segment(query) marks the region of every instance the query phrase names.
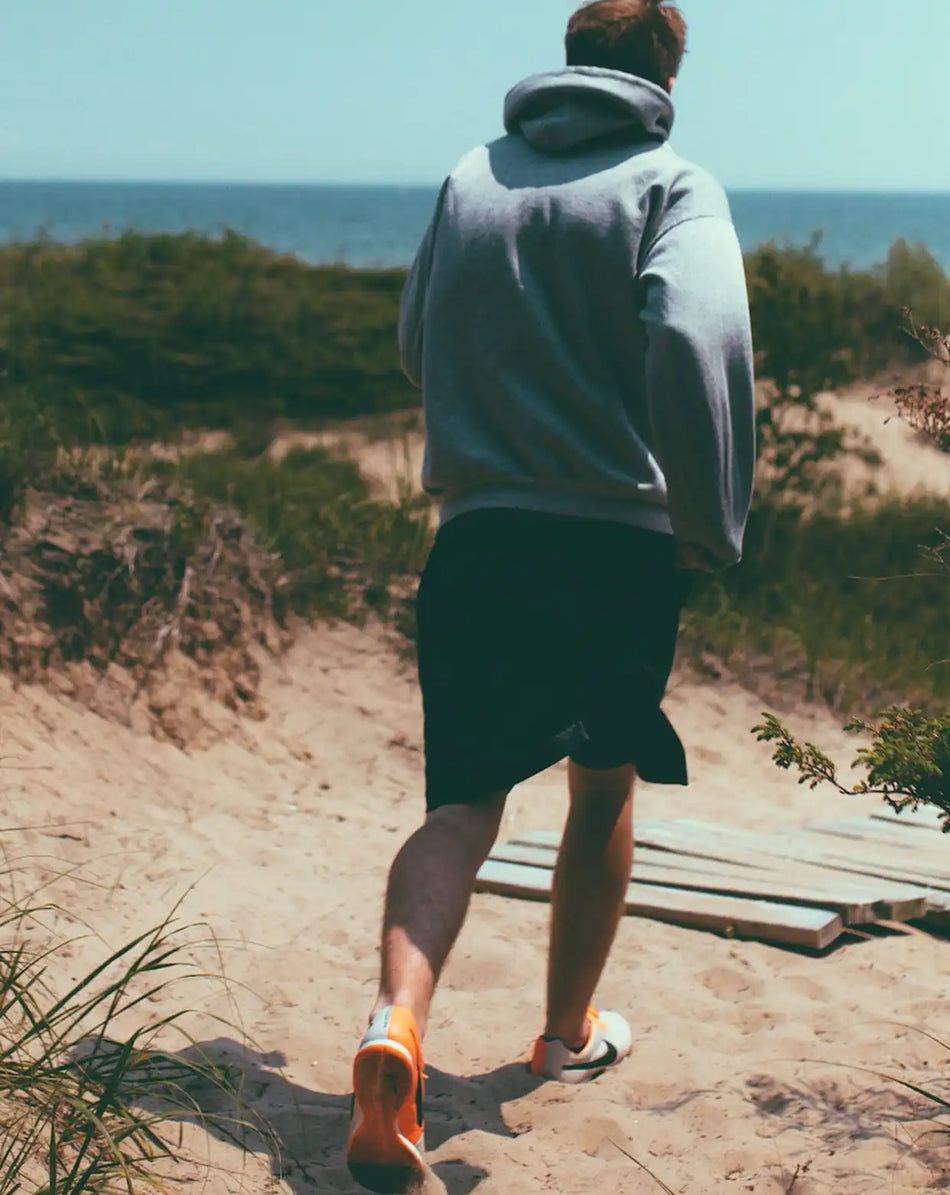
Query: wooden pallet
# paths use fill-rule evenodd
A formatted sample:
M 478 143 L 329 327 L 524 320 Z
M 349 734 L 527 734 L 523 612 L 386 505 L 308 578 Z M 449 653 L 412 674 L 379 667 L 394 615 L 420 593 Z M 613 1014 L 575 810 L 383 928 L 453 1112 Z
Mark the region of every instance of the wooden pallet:
M 771 861 L 772 866 L 806 865 L 836 872 L 873 877 L 926 892 L 930 902 L 939 906 L 948 904 L 950 889 L 950 848 L 947 853 L 947 869 L 935 864 L 924 867 L 913 858 L 872 842 L 848 842 L 817 838 L 796 828 L 770 834 L 736 829 L 686 819 L 674 822 L 646 821 L 637 824 L 637 838 L 640 843 L 659 849 L 728 861 L 749 856 Z
M 846 927 L 934 918 L 950 921 L 950 840 L 943 842 L 933 832 L 939 823 L 930 817 L 898 829 L 884 816 L 877 818 L 847 818 L 765 834 L 686 819 L 639 821 L 636 826 L 637 849 L 634 872 L 627 896 L 627 911 L 632 914 L 761 941 L 821 949 L 834 942 Z M 542 830 L 496 846 L 478 877 L 479 890 L 542 900 L 549 898 L 560 835 Z
M 640 849 L 636 855 L 632 881 L 741 898 L 770 900 L 780 903 L 828 909 L 837 913 L 846 925 L 862 925 L 882 920 L 899 921 L 920 917 L 926 910 L 926 898 L 915 889 L 882 883 L 878 886 L 860 877 L 842 876 L 838 882 L 819 869 L 767 870 L 762 868 L 673 855 L 668 852 Z M 554 848 L 547 844 L 534 844 L 523 840 L 495 847 L 490 857 L 507 862 L 553 868 Z
M 872 870 L 869 877 L 859 859 L 855 874 L 847 874 L 854 861 L 844 860 L 844 867 L 819 844 L 813 848 L 807 843 L 789 844 L 789 831 L 766 835 L 680 819 L 673 821 L 642 821 L 637 823 L 638 863 L 646 857 L 655 859 L 664 855 L 681 863 L 688 858 L 727 868 L 741 866 L 787 883 L 793 880 L 802 883 L 821 883 L 829 890 L 828 869 L 837 872 L 833 882 L 836 890 L 843 884 L 862 885 L 864 892 L 872 883 L 877 916 L 884 920 L 911 920 L 921 915 L 924 905 L 942 905 L 946 899 L 942 894 L 931 890 L 916 876 L 910 881 L 899 881 L 878 875 Z M 540 831 L 517 841 L 557 848 L 559 835 Z
M 881 846 L 903 862 L 915 861 L 921 865 L 939 872 L 946 872 L 950 867 L 950 837 L 934 834 L 930 829 L 917 827 L 896 830 L 893 823 L 867 818 L 853 817 L 818 823 L 807 826 L 796 832 L 835 838 L 872 844 L 875 853 L 880 853 Z
M 625 910 L 630 914 L 693 928 L 711 930 L 725 935 L 820 950 L 834 942 L 844 930 L 841 918 L 833 911 L 775 904 L 765 901 L 743 899 L 636 883 L 629 886 Z M 553 869 L 524 864 L 510 863 L 490 858 L 479 871 L 476 886 L 479 891 L 545 901 L 550 898 Z
M 943 833 L 946 819 L 937 809 L 931 806 L 921 806 L 915 811 L 907 807 L 902 813 L 898 814 L 888 806 L 883 805 L 880 809 L 871 815 L 871 820 L 885 822 L 905 828 L 914 828 L 934 830 Z

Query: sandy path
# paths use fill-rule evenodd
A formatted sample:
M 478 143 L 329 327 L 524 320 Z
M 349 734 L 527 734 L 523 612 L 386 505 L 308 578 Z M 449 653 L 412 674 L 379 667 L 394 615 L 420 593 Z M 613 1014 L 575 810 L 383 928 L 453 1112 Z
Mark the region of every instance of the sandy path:
M 848 462 L 845 471 L 851 482 L 871 481 L 881 494 L 894 493 L 906 495 L 927 493 L 950 498 L 950 455 L 938 449 L 910 427 L 898 416 L 895 404 L 876 387 L 860 385 L 826 399 L 837 420 L 867 438 L 881 456 L 882 462 L 878 468 L 869 469 L 856 462 Z M 933 376 L 941 381 L 948 380 L 944 374 L 934 371 Z
M 285 1156 L 283 1189 L 305 1195 L 352 1191 L 342 1159 L 351 1055 L 373 994 L 378 908 L 390 856 L 419 817 L 422 761 L 419 705 L 411 673 L 401 669 L 380 633 L 343 628 L 308 632 L 266 683 L 271 719 L 240 728 L 212 749 L 191 755 L 116 727 L 49 693 L 0 685 L 0 789 L 5 826 L 56 823 L 59 828 L 5 834 L 9 856 L 33 856 L 22 879 L 82 864 L 80 875 L 58 881 L 51 893 L 113 947 L 162 918 L 180 897 L 182 918 L 213 929 L 221 952 L 198 951 L 203 966 L 226 968 L 230 989 L 209 979 L 145 1007 L 155 1019 L 177 1006 L 197 1009 L 185 1022 L 213 1058 L 242 1065 L 246 1099 L 271 1121 Z M 427 1045 L 431 1070 L 429 1138 L 435 1168 L 451 1195 L 554 1191 L 570 1195 L 658 1189 L 617 1147 L 633 1153 L 678 1193 L 775 1192 L 887 1195 L 950 1182 L 942 1150 L 913 1123 L 896 1087 L 836 1064 L 883 1068 L 913 1079 L 947 1073 L 946 1052 L 894 1022 L 944 1027 L 948 947 L 929 937 L 905 933 L 852 942 L 820 958 L 627 918 L 601 991 L 602 1003 L 629 1012 L 639 1046 L 627 1068 L 583 1090 L 532 1085 L 522 1064 L 541 1017 L 546 907 L 478 895 L 437 1001 Z M 775 770 L 749 734 L 761 704 L 737 688 L 677 683 L 668 705 L 689 746 L 695 781 L 689 790 L 642 789 L 642 816 L 696 816 L 752 827 L 860 811 L 866 803 L 805 791 Z M 220 1166 L 210 1191 L 271 1190 L 270 1165 L 260 1139 L 248 1155 L 199 1128 L 190 1128 L 187 1145 Z M 563 777 L 557 768 L 512 795 L 505 832 L 558 827 L 563 814 Z M 848 757 L 853 747 L 827 716 L 813 712 L 795 718 L 795 727 Z M 62 982 L 103 952 L 103 942 L 89 937 L 57 964 Z
M 871 481 L 879 493 L 908 495 L 926 493 L 950 497 L 950 456 L 935 447 L 898 417 L 896 405 L 885 395 L 890 383 L 882 382 L 878 385 L 861 383 L 840 392 L 822 395 L 819 403 L 833 414 L 836 421 L 863 436 L 882 458 L 881 466 L 872 469 L 856 459 L 847 459 L 841 464 L 848 486 L 856 492 Z M 415 412 L 402 412 L 395 415 L 352 420 L 322 432 L 287 432 L 276 439 L 270 451 L 278 460 L 293 448 L 324 446 L 354 457 L 381 497 L 396 498 L 403 492 L 417 490 L 424 454 L 424 441 Z M 936 384 L 946 384 L 950 377 L 941 366 L 935 367 L 893 382 L 897 384 L 926 377 Z
M 421 717 L 414 680 L 380 632 L 325 628 L 306 633 L 265 682 L 268 721 L 235 725 L 216 747 L 189 755 L 106 722 L 46 690 L 15 690 L 0 677 L 0 803 L 3 826 L 46 826 L 2 835 L 8 858 L 21 859 L 20 890 L 77 867 L 50 888 L 50 898 L 81 914 L 92 933 L 56 961 L 53 978 L 62 984 L 180 904 L 179 917 L 217 935 L 218 948 L 192 948 L 198 964 L 228 977 L 191 984 L 145 1006 L 152 1021 L 187 1006 L 186 1026 L 213 1060 L 237 1066 L 246 1104 L 269 1120 L 283 1156 L 279 1185 L 263 1138 L 251 1137 L 244 1153 L 213 1131 L 186 1126 L 187 1148 L 215 1164 L 210 1192 L 286 1190 L 305 1195 L 353 1191 L 343 1164 L 351 1054 L 373 995 L 380 900 L 390 857 L 421 813 Z M 894 1086 L 854 1068 L 883 1069 L 914 1081 L 947 1075 L 948 1052 L 906 1027 L 921 1024 L 941 1035 L 946 1015 L 947 943 L 911 932 L 853 940 L 821 958 L 626 918 L 601 993 L 602 1003 L 631 1015 L 637 1055 L 622 1071 L 582 1090 L 533 1085 L 522 1064 L 540 1022 L 546 907 L 478 895 L 436 1003 L 427 1048 L 430 1063 L 429 1142 L 435 1169 L 451 1194 L 651 1192 L 659 1188 L 621 1150 L 631 1152 L 679 1194 L 883 1195 L 950 1186 L 950 1158 Z M 667 705 L 688 746 L 694 783 L 689 790 L 641 789 L 640 816 L 688 816 L 757 828 L 860 812 L 868 802 L 804 790 L 775 769 L 750 734 L 763 704 L 735 686 L 676 680 Z M 857 391 L 834 401 L 841 417 L 870 436 L 885 455 L 880 488 L 950 494 L 950 458 L 927 448 L 883 406 Z M 373 428 L 340 435 L 386 494 L 417 475 L 422 444 L 410 430 L 393 446 Z M 564 776 L 556 768 L 513 793 L 503 833 L 558 828 L 564 812 Z M 844 761 L 855 748 L 829 716 L 813 709 L 787 719 Z M 51 911 L 33 937 L 75 932 L 67 918 Z M 195 1096 L 211 1110 L 221 1103 L 200 1089 Z

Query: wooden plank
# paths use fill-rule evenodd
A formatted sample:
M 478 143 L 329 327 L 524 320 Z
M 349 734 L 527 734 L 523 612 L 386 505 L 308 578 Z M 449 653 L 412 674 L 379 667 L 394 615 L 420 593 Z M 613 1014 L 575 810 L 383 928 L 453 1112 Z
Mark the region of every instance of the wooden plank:
M 950 869 L 950 838 L 937 837 L 927 829 L 913 828 L 897 829 L 893 824 L 862 817 L 855 817 L 811 824 L 796 832 L 824 835 L 856 841 L 870 842 L 877 846 L 882 845 L 904 857 L 911 857 L 934 864 L 938 869 Z
M 561 833 L 554 831 L 534 831 L 523 834 L 512 840 L 516 844 L 545 846 L 555 850 L 559 848 L 561 840 Z
M 869 860 L 877 864 L 891 865 L 910 870 L 919 876 L 918 882 L 923 885 L 926 881 L 935 880 L 950 882 L 950 849 L 941 850 L 939 841 L 937 851 L 915 850 L 913 844 L 903 846 L 893 843 L 893 837 L 886 832 L 876 839 L 872 834 L 862 836 L 817 830 L 810 828 L 790 830 L 782 840 L 812 843 L 819 849 L 836 857 L 863 862 Z
M 919 883 L 926 883 L 929 877 L 939 882 L 950 879 L 950 840 L 945 840 L 924 829 L 899 830 L 884 822 L 872 822 L 868 819 L 849 819 L 831 823 L 820 823 L 805 828 L 796 834 L 838 852 L 843 850 L 850 855 L 857 850 L 863 858 L 884 859 L 892 860 L 920 876 Z
M 914 897 L 926 896 L 929 907 L 945 907 L 950 899 L 945 892 L 936 891 L 930 886 L 929 877 L 922 879 L 918 871 L 902 871 L 891 866 L 880 867 L 864 859 L 857 861 L 831 856 L 806 842 L 795 843 L 784 836 L 759 834 L 681 819 L 676 821 L 653 821 L 640 823 L 639 839 L 659 849 L 715 858 L 727 861 L 731 859 L 769 861 L 784 870 L 787 866 L 815 868 L 864 877 L 872 876 L 887 883 L 889 893 L 896 884 L 905 894 L 909 886 Z
M 770 877 L 774 878 L 777 874 L 775 867 L 749 866 L 737 863 L 721 863 L 715 860 L 692 856 L 672 856 L 669 852 L 638 844 L 636 855 L 638 865 L 645 859 L 653 863 L 678 866 L 707 873 L 723 868 L 749 876 Z M 543 853 L 545 860 L 544 865 L 553 867 L 560 844 L 560 835 L 547 831 L 529 832 L 504 845 Z
M 844 930 L 841 918 L 830 910 L 807 908 L 631 883 L 626 900 L 626 913 L 692 928 L 714 931 L 725 935 L 820 950 L 834 942 Z M 553 872 L 547 868 L 489 860 L 480 868 L 475 890 L 509 896 L 545 901 L 549 899 Z
M 920 805 L 916 811 L 908 807 L 900 815 L 884 803 L 879 809 L 870 815 L 872 820 L 885 822 L 898 825 L 904 828 L 916 828 L 933 830 L 942 833 L 945 821 L 945 817 L 935 807 L 928 805 Z
M 756 873 L 750 869 L 730 868 L 707 861 L 666 856 L 668 861 L 660 861 L 666 853 L 640 851 L 636 860 L 631 882 L 755 899 L 763 899 L 780 903 L 832 909 L 840 915 L 845 925 L 868 924 L 882 919 L 870 890 L 847 883 L 838 883 L 826 873 L 817 873 L 823 884 L 812 887 L 795 880 L 772 879 L 768 873 Z M 557 855 L 546 847 L 496 844 L 489 857 L 500 861 L 551 868 Z M 927 902 L 921 897 L 914 902 L 910 917 L 923 916 Z
M 790 833 L 781 836 L 760 834 L 683 819 L 678 821 L 641 823 L 638 829 L 638 839 L 662 849 L 720 859 L 728 861 L 733 853 L 741 856 L 753 854 L 845 872 L 876 877 L 915 888 L 918 893 L 925 892 L 930 903 L 946 904 L 946 897 L 934 897 L 932 890 L 950 893 L 950 881 L 901 864 L 899 859 L 874 857 L 863 848 L 852 854 L 825 848 L 803 837 L 797 839 Z
M 898 883 L 885 878 L 843 872 L 805 862 L 738 848 L 734 843 L 725 848 L 705 835 L 698 846 L 694 844 L 695 834 L 683 834 L 680 821 L 644 823 L 644 832 L 638 833 L 637 868 L 643 866 L 647 860 L 658 863 L 667 854 L 669 866 L 689 866 L 689 861 L 703 865 L 711 877 L 727 874 L 740 877 L 744 874 L 761 881 L 762 895 L 770 884 L 814 894 L 825 892 L 822 906 L 839 908 L 847 902 L 855 906 L 852 917 L 862 916 L 857 906 L 871 904 L 876 919 L 901 921 L 920 917 L 933 902 L 932 894 L 919 884 Z M 511 844 L 545 848 L 553 854 L 559 844 L 559 835 L 548 830 L 519 835 Z M 717 886 L 712 883 L 706 886 L 712 891 Z M 777 895 L 774 888 L 768 895 Z
M 758 874 L 773 873 L 777 870 L 774 861 L 765 856 L 747 853 L 740 858 L 739 852 L 734 852 L 732 857 L 725 859 L 710 851 L 697 852 L 683 851 L 678 853 L 687 858 L 694 858 L 746 868 Z M 556 852 L 560 845 L 560 836 L 557 832 L 547 831 L 526 832 L 511 841 L 517 845 L 540 846 Z M 654 841 L 652 835 L 648 834 L 645 841 L 634 826 L 634 836 L 637 848 L 642 853 L 642 848 L 659 852 L 668 853 L 673 849 Z M 677 821 L 648 823 L 650 828 L 676 827 L 681 824 Z

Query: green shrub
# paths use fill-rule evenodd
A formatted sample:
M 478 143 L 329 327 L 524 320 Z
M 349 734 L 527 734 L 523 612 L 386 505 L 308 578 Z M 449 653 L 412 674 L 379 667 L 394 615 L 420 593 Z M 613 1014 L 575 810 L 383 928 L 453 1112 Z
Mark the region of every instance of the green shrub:
M 767 397 L 757 411 L 757 430 L 762 465 L 759 490 L 774 500 L 812 504 L 819 490 L 826 496 L 838 488 L 838 477 L 828 466 L 845 453 L 875 459 L 860 442 L 840 428 L 818 402 L 820 393 L 877 373 L 890 366 L 922 361 L 925 355 L 903 329 L 902 309 L 912 305 L 927 319 L 950 305 L 950 281 L 925 248 L 896 241 L 884 266 L 866 272 L 827 268 L 820 256 L 820 237 L 805 246 L 781 248 L 770 243 L 747 255 L 746 264 L 758 378 L 764 381 Z
M 921 548 L 938 548 L 948 521 L 947 503 L 935 500 L 898 501 L 857 511 L 842 519 L 834 510 L 804 518 L 795 507 L 760 505 L 750 515 L 743 564 L 700 585 L 685 619 L 685 645 L 695 655 L 706 651 L 769 677 L 802 683 L 807 696 L 867 714 L 889 702 L 916 703 L 933 711 L 950 697 L 950 665 L 934 664 L 950 657 L 950 622 L 947 618 L 947 579 L 933 558 L 922 554 Z
M 930 326 L 947 327 L 950 323 L 950 280 L 938 262 L 923 245 L 912 245 L 900 238 L 891 246 L 886 263 L 875 272 L 875 277 L 880 280 L 885 298 L 891 309 L 899 311 L 912 307 L 919 320 Z
M 399 371 L 395 326 L 405 271 L 313 267 L 231 232 L 218 239 L 196 234 L 129 234 L 66 246 L 43 240 L 0 248 L 0 383 L 25 388 L 44 411 L 55 410 L 64 437 L 123 443 L 133 439 L 176 436 L 191 426 L 238 428 L 244 440 L 279 418 L 313 422 L 416 406 L 419 396 Z M 827 269 L 816 242 L 802 249 L 767 246 L 747 255 L 747 268 L 761 374 L 777 378 L 787 400 L 795 385 L 809 392 L 914 356 L 915 348 L 897 329 L 896 312 L 911 305 L 923 320 L 935 321 L 948 306 L 949 281 L 925 249 L 896 242 L 885 265 L 866 272 Z
M 396 504 L 376 501 L 355 464 L 336 458 L 321 448 L 293 452 L 279 463 L 266 457 L 247 459 L 234 454 L 202 454 L 185 457 L 174 466 L 165 466 L 198 498 L 228 504 L 245 517 L 266 548 L 277 555 L 288 576 L 290 605 L 303 616 L 356 617 L 367 608 L 390 617 L 408 581 L 422 568 L 431 537 L 427 500 L 408 496 Z
M 47 412 L 23 389 L 9 387 L 0 389 L 0 527 L 10 522 L 16 514 L 27 488 L 35 479 L 37 473 L 54 457 L 59 440 L 54 426 Z
M 760 377 L 772 378 L 782 390 L 796 384 L 804 389 L 830 389 L 862 377 L 870 376 L 894 364 L 924 360 L 903 331 L 902 311 L 912 307 L 918 320 L 938 325 L 950 309 L 950 279 L 925 247 L 897 240 L 891 248 L 886 263 L 867 271 L 827 267 L 821 256 L 821 240 L 817 235 L 805 246 L 764 245 L 746 255 L 746 272 Z
M 854 719 L 845 729 L 870 736 L 870 746 L 860 750 L 853 765 L 866 771 L 867 778 L 850 787 L 840 784 L 835 763 L 813 743 L 799 743 L 773 714 L 753 730 L 761 741 L 777 744 L 772 758 L 779 768 L 798 770 L 799 783 L 830 784 L 843 794 L 872 793 L 882 796 L 897 810 L 923 803 L 936 808 L 944 817 L 943 831 L 950 832 L 950 715 L 945 711 L 950 682 L 950 623 L 947 618 L 950 571 L 950 535 L 946 534 L 947 503 L 933 501 L 933 518 L 940 530 L 932 532 L 922 557 L 902 568 L 912 540 L 907 536 L 893 538 L 892 521 L 885 518 L 880 528 L 882 567 L 878 581 L 902 597 L 891 602 L 883 617 L 870 601 L 860 619 L 855 609 L 853 622 L 845 611 L 844 632 L 862 631 L 870 666 L 865 663 L 865 677 L 878 683 L 886 677 L 889 689 L 900 679 L 905 690 L 893 699 L 899 702 L 870 720 Z M 950 398 L 939 385 L 924 383 L 894 391 L 900 415 L 941 449 L 950 449 Z M 931 358 L 950 367 L 950 337 L 933 323 L 916 324 L 909 310 L 905 310 L 904 330 Z M 823 604 L 806 601 L 802 605 L 814 644 L 820 649 L 835 623 L 830 614 L 828 628 L 818 622 Z M 849 683 L 862 680 L 855 650 L 862 645 L 852 634 L 830 650 L 850 658 Z M 861 520 L 842 522 L 839 539 L 849 541 L 860 535 Z M 826 667 L 826 661 L 812 656 L 811 677 Z M 861 698 L 866 709 L 873 689 L 866 679 Z M 910 708 L 909 700 L 927 708 Z M 917 514 L 924 512 L 924 504 L 917 503 Z M 730 604 L 720 602 L 720 612 Z
M 828 783 L 845 795 L 881 795 L 896 812 L 923 803 L 936 809 L 944 816 L 943 829 L 950 832 L 950 714 L 929 718 L 918 710 L 895 707 L 878 715 L 873 722 L 858 719 L 847 725 L 845 731 L 872 736 L 871 746 L 858 749 L 854 765 L 865 770 L 867 778 L 850 787 L 840 783 L 836 764 L 812 743 L 799 744 L 773 715 L 765 715 L 766 721 L 753 729 L 760 742 L 777 743 L 772 760 L 783 770 L 798 770 L 800 784 L 807 784 L 813 789 Z
M 0 371 L 8 381 L 36 389 L 65 416 L 92 410 L 108 442 L 178 434 L 183 427 L 267 423 L 277 418 L 326 419 L 410 406 L 417 397 L 399 369 L 394 332 L 404 274 L 398 271 L 357 272 L 342 268 L 317 269 L 290 257 L 282 257 L 232 232 L 217 240 L 195 234 L 151 235 L 128 233 L 114 240 L 90 240 L 72 248 L 41 242 L 0 248 Z M 81 420 L 73 420 L 72 435 L 89 435 Z

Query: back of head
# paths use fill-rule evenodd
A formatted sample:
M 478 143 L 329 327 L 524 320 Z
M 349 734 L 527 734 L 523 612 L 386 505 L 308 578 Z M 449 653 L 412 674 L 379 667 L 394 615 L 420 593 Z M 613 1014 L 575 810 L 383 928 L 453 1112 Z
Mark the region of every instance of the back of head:
M 680 67 L 686 44 L 686 26 L 683 16 L 675 6 L 659 0 L 594 0 L 577 11 L 569 21 L 565 42 L 568 65 L 595 67 L 614 70 L 637 76 L 668 90 Z

